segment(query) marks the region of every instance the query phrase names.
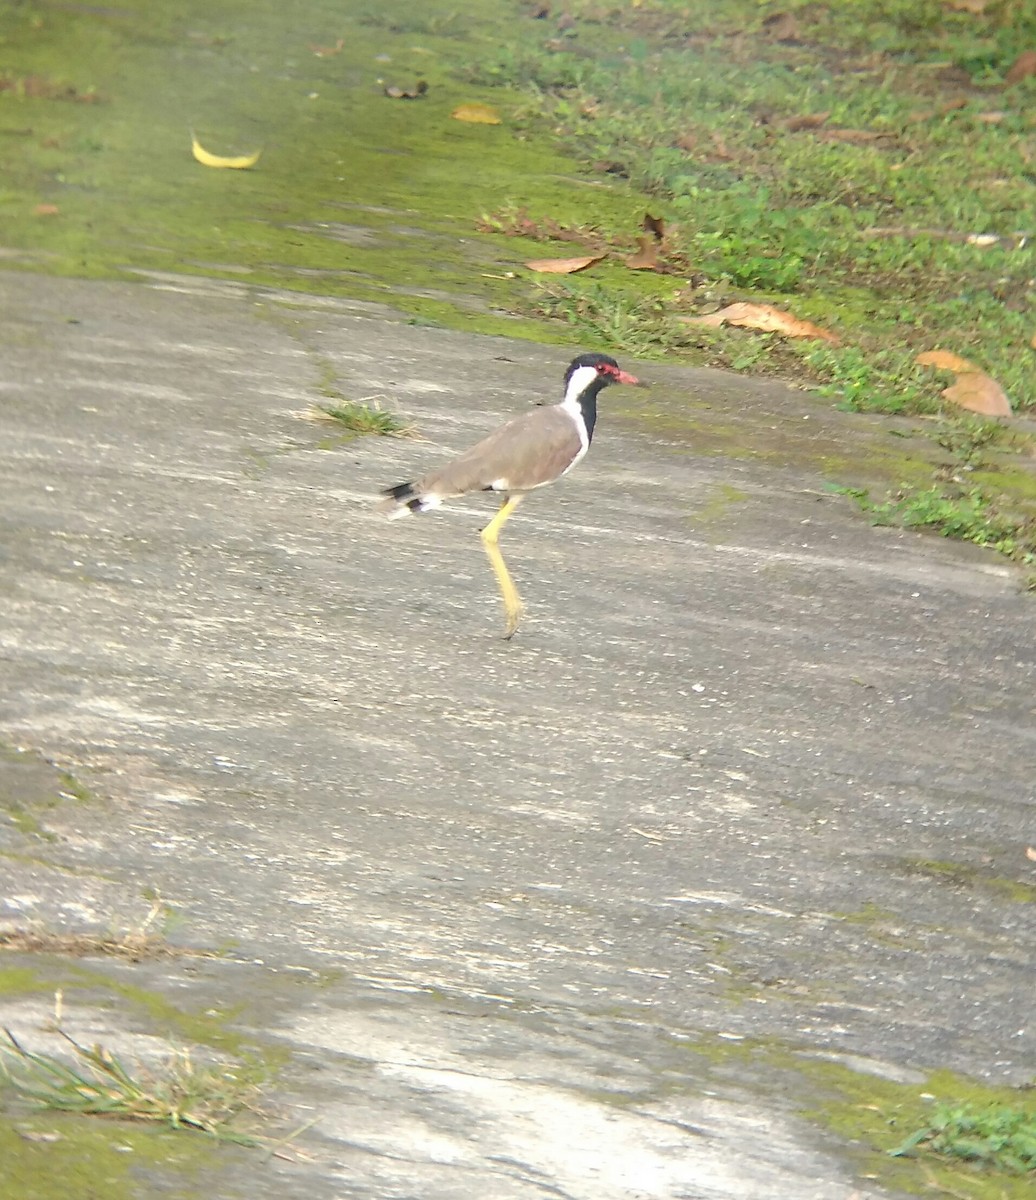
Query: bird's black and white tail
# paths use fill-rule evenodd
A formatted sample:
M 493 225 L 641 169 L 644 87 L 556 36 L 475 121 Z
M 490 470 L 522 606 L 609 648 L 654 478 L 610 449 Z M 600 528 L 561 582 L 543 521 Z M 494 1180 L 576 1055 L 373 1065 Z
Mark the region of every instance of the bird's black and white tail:
M 441 505 L 441 497 L 427 493 L 422 493 L 417 482 L 411 481 L 385 489 L 382 494 L 387 498 L 379 506 L 379 511 L 386 511 L 390 520 L 411 514 L 416 514 Z

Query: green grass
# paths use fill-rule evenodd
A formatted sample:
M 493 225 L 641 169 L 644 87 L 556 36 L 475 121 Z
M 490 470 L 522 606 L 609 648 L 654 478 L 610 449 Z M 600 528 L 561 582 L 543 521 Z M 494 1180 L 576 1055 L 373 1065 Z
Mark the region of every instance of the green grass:
M 945 416 L 931 432 L 947 457 L 935 472 L 930 485 L 903 484 L 897 492 L 882 501 L 874 501 L 865 491 L 848 489 L 876 523 L 931 530 L 944 536 L 993 549 L 1028 568 L 1036 564 L 1036 479 L 1019 458 L 1027 451 L 1029 439 L 1010 431 L 1002 423 L 967 414 Z
M 894 1157 L 925 1153 L 973 1164 L 984 1169 L 1002 1171 L 1018 1174 L 1036 1173 L 1036 1110 L 995 1103 L 982 1107 L 966 1103 L 954 1104 L 944 1102 L 936 1105 L 929 1123 L 909 1136 L 901 1145 L 889 1152 Z
M 318 407 L 321 418 L 329 420 L 353 435 L 375 435 L 395 437 L 414 437 L 414 427 L 391 412 L 381 408 L 379 404 L 343 400 L 335 403 Z
M 995 5 L 987 16 L 951 12 L 929 0 L 862 0 L 846 5 L 709 0 L 694 6 L 674 0 L 647 0 L 635 7 L 576 0 L 566 7 L 576 22 L 559 38 L 545 21 L 518 24 L 518 41 L 471 73 L 478 81 L 525 88 L 532 127 L 546 125 L 589 165 L 607 166 L 659 200 L 671 222 L 670 239 L 695 270 L 694 288 L 681 302 L 707 309 L 733 298 L 779 302 L 843 335 L 845 348 L 803 358 L 816 381 L 837 384 L 860 354 L 871 363 L 872 386 L 854 393 L 854 404 L 888 410 L 896 393 L 933 402 L 942 384 L 932 374 L 924 381 L 911 363 L 914 352 L 944 343 L 991 371 L 1021 410 L 1036 404 L 1035 361 L 1028 343 L 1036 328 L 1036 245 L 980 247 L 965 241 L 971 234 L 1036 232 L 1036 176 L 1028 143 L 1036 80 L 994 90 L 1016 54 L 1036 40 L 1036 18 L 1017 5 Z M 711 346 L 711 362 L 733 367 L 740 343 L 761 335 L 740 332 Z M 771 21 L 783 12 L 799 19 L 786 38 Z M 799 129 L 803 117 L 825 115 L 821 124 Z
M 929 483 L 865 503 L 875 519 L 930 530 L 992 548 L 1026 565 L 1036 561 L 1036 499 L 1032 494 L 1032 437 L 1017 433 L 1009 449 L 992 421 L 980 432 L 939 394 L 952 377 L 913 362 L 920 350 L 951 348 L 997 378 L 1020 414 L 1036 404 L 1036 155 L 1033 148 L 1036 77 L 1006 88 L 1003 77 L 1020 52 L 1036 44 L 1036 11 L 1019 3 L 991 4 L 985 14 L 952 11 L 936 0 L 859 0 L 847 5 L 796 0 L 646 0 L 633 7 L 571 0 L 567 28 L 558 31 L 550 20 L 518 23 L 513 41 L 469 72 L 481 84 L 523 89 L 528 130 L 547 131 L 602 178 L 626 177 L 667 221 L 666 245 L 673 260 L 688 264 L 681 289 L 667 276 L 611 269 L 602 284 L 584 276 L 537 291 L 532 309 L 628 354 L 682 356 L 703 364 L 805 380 L 843 409 L 936 417 L 925 426 L 947 453 Z M 838 334 L 841 345 L 788 339 L 744 329 L 679 330 L 678 319 L 742 300 L 774 304 Z M 532 211 L 496 228 L 515 237 L 551 236 L 551 214 Z M 588 230 L 612 250 L 634 231 L 595 224 L 588 210 Z M 555 249 L 573 240 L 569 229 L 554 229 Z M 995 234 L 995 245 L 976 245 L 969 237 Z
M 997 0 L 982 14 L 955 11 L 940 0 L 641 0 L 571 0 L 537 21 L 524 0 L 487 0 L 461 16 L 452 0 L 429 0 L 418 10 L 394 0 L 347 15 L 333 0 L 311 0 L 304 29 L 271 0 L 186 1 L 174 11 L 125 0 L 116 19 L 102 6 L 63 12 L 28 0 L 0 11 L 0 137 L 7 169 L 0 197 L 3 240 L 10 265 L 99 278 L 162 270 L 223 276 L 252 285 L 385 302 L 425 319 L 489 333 L 530 337 L 794 379 L 818 389 L 840 407 L 883 414 L 943 415 L 947 374 L 916 366 L 915 354 L 939 346 L 965 356 L 998 379 L 1020 414 L 1036 409 L 1036 237 L 1036 187 L 1036 77 L 1005 87 L 1005 75 L 1019 52 L 1036 45 L 1036 9 L 1020 0 Z M 1032 552 L 1033 468 L 1017 447 L 997 452 L 983 479 L 952 449 L 928 488 L 882 500 L 887 516 L 1001 549 L 1022 561 Z M 840 335 L 838 346 L 740 329 L 700 329 L 679 322 L 740 299 L 775 304 Z M 519 268 L 529 258 L 578 254 L 573 245 L 603 245 L 609 258 L 584 276 L 544 284 Z M 265 147 L 255 171 L 209 171 L 190 160 L 188 127 L 216 146 Z M 350 435 L 407 433 L 390 413 L 333 395 L 327 412 Z M 667 221 L 664 273 L 625 268 L 645 208 Z M 467 126 L 448 116 L 457 102 L 494 102 L 504 118 L 501 127 Z M 428 96 L 412 104 L 386 100 L 379 76 L 392 83 L 428 79 Z M 345 34 L 341 55 L 318 58 L 310 43 L 332 44 Z M 955 424 L 928 425 L 938 439 Z
M 197 1064 L 186 1049 L 174 1051 L 161 1070 L 131 1069 L 117 1056 L 102 1045 L 84 1046 L 59 1029 L 72 1051 L 72 1063 L 51 1054 L 29 1051 L 6 1029 L 6 1043 L 0 1041 L 0 1074 L 21 1097 L 42 1109 L 157 1123 L 171 1128 L 201 1131 L 220 1140 L 255 1146 L 258 1139 L 234 1126 L 244 1113 L 254 1113 L 261 1079 L 253 1068 L 223 1063 L 208 1065 Z

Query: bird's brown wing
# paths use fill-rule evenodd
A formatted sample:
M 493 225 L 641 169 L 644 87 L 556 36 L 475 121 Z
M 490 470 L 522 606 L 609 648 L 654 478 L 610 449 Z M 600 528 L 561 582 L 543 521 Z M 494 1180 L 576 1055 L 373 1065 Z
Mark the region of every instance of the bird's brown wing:
M 447 465 L 421 479 L 413 489 L 422 496 L 434 496 L 442 500 L 479 490 L 491 489 L 508 492 L 524 492 L 550 483 L 570 467 L 583 451 L 579 428 L 571 415 L 555 406 L 525 413 L 504 425 Z

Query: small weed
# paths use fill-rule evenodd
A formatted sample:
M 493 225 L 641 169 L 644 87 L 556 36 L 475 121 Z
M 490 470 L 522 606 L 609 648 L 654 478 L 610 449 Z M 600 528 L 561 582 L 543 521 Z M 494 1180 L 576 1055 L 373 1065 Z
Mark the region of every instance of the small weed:
M 956 461 L 968 469 L 975 469 L 985 465 L 985 452 L 1006 440 L 1007 432 L 1002 423 L 969 414 L 948 419 L 936 437 L 937 443 L 950 453 Z
M 343 400 L 334 404 L 319 406 L 317 419 L 332 421 L 355 435 L 376 435 L 394 437 L 414 437 L 414 428 L 392 413 L 382 408 L 376 400 L 371 402 Z
M 948 537 L 992 548 L 1023 563 L 1036 562 L 1036 522 L 1000 509 L 996 500 L 979 487 L 962 488 L 952 483 L 936 483 L 927 488 L 907 488 L 886 503 L 865 505 L 876 524 L 897 524 L 909 528 L 928 527 Z
M 134 1074 L 114 1053 L 101 1045 L 83 1046 L 61 1030 L 57 1030 L 72 1048 L 74 1059 L 71 1065 L 53 1055 L 28 1050 L 5 1028 L 6 1044 L 0 1041 L 0 1070 L 18 1094 L 44 1109 L 159 1123 L 174 1129 L 191 1129 L 207 1133 L 218 1139 L 248 1146 L 259 1145 L 259 1139 L 232 1127 L 244 1112 L 256 1113 L 255 1102 L 263 1078 L 254 1068 L 228 1064 L 196 1065 L 187 1049 L 174 1051 L 161 1071 L 150 1071 L 140 1066 Z
M 689 336 L 671 317 L 662 303 L 650 297 L 635 298 L 599 284 L 560 281 L 547 285 L 541 285 L 533 302 L 534 314 L 565 321 L 589 340 L 608 345 L 628 354 L 646 357 L 656 357 L 667 349 L 688 342 Z
M 942 1103 L 936 1106 L 930 1123 L 910 1136 L 900 1146 L 888 1152 L 894 1157 L 907 1156 L 918 1149 L 947 1158 L 966 1161 L 987 1169 L 1023 1174 L 1036 1172 L 1036 1111 L 1013 1107 L 998 1103 L 981 1110 L 970 1104 L 952 1104 Z

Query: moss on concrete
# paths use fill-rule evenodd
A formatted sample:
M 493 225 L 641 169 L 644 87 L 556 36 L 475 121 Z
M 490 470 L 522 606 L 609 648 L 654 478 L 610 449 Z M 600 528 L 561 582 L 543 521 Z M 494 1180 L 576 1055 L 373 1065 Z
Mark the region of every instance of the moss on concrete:
M 143 0 L 128 0 L 116 10 L 19 5 L 0 14 L 6 74 L 71 86 L 82 100 L 95 88 L 96 102 L 82 103 L 9 90 L 0 96 L 0 136 L 10 167 L 0 202 L 4 244 L 24 266 L 86 277 L 128 277 L 141 270 L 191 273 L 313 293 L 385 301 L 429 319 L 449 314 L 469 329 L 542 336 L 547 325 L 507 314 L 522 283 L 508 276 L 536 247 L 474 230 L 480 214 L 514 201 L 569 224 L 589 222 L 633 230 L 646 200 L 619 183 L 580 178 L 551 145 L 522 136 L 519 96 L 457 83 L 456 68 L 493 52 L 514 16 L 512 5 L 491 0 L 459 21 L 448 3 L 430 0 L 420 6 L 389 0 L 368 14 L 313 0 L 303 28 L 294 10 L 273 0 L 229 0 L 215 9 L 197 0 L 161 10 Z M 215 170 L 196 163 L 190 154 L 190 129 L 216 154 L 263 148 L 261 160 L 252 170 Z M 488 101 L 503 113 L 500 126 L 465 124 L 449 115 L 461 102 Z M 430 82 L 426 98 L 410 103 L 386 98 L 381 80 L 411 82 L 421 76 Z M 334 45 L 339 36 L 344 44 L 337 54 L 318 56 L 313 44 Z
M 902 869 L 909 874 L 917 875 L 943 883 L 989 894 L 1001 899 L 1017 903 L 1028 903 L 1036 901 L 1036 886 L 994 874 L 972 865 L 948 861 L 909 857 L 897 860 Z
M 211 1193 L 212 1171 L 227 1167 L 227 1154 L 244 1153 L 199 1137 L 188 1137 L 128 1123 L 54 1113 L 26 1113 L 0 1115 L 0 1200 L 66 1200 L 102 1197 L 106 1200 L 147 1200 L 159 1193 L 166 1200 L 192 1200 Z
M 969 1103 L 980 1108 L 995 1104 L 1032 1109 L 1032 1093 L 1028 1089 L 989 1086 L 948 1070 L 934 1071 L 920 1083 L 897 1083 L 878 1074 L 814 1055 L 779 1040 L 753 1039 L 730 1040 L 717 1036 L 682 1039 L 676 1044 L 685 1052 L 695 1089 L 723 1080 L 749 1087 L 758 1102 L 786 1105 L 790 1096 L 800 1116 L 837 1137 L 859 1177 L 909 1194 L 930 1195 L 939 1189 L 965 1200 L 1027 1200 L 1031 1195 L 1032 1179 L 997 1171 L 977 1171 L 963 1163 L 948 1163 L 922 1152 L 911 1158 L 894 1158 L 888 1155 L 912 1133 L 927 1125 L 935 1102 Z M 672 1080 L 666 1084 L 666 1092 L 672 1091 Z

